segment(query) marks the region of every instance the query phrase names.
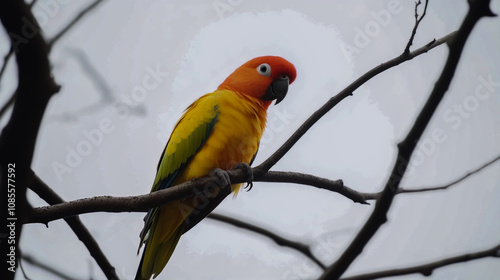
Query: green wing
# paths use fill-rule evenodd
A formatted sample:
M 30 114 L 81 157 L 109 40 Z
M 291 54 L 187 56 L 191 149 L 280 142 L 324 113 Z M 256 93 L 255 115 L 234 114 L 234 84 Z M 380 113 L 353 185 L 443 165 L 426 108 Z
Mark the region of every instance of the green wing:
M 213 97 L 209 95 L 205 95 L 189 106 L 184 114 L 175 126 L 171 135 L 161 155 L 157 168 L 157 172 L 151 192 L 163 189 L 170 187 L 186 166 L 203 145 L 211 133 L 218 118 L 218 108 Z M 148 233 L 157 215 L 159 208 L 151 208 L 144 219 L 145 225 L 140 234 L 141 241 L 139 249 L 148 238 Z

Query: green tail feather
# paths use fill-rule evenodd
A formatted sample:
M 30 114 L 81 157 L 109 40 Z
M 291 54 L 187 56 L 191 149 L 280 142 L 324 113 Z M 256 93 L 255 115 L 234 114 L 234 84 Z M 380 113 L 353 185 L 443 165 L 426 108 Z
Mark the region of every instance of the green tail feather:
M 166 265 L 172 255 L 181 236 L 184 231 L 184 224 L 182 224 L 169 239 L 164 242 L 160 245 L 160 248 L 156 248 L 156 255 L 154 258 L 154 264 L 149 267 L 147 271 L 143 271 L 144 257 L 146 253 L 154 248 L 148 248 L 148 242 L 146 242 L 144 251 L 143 252 L 136 275 L 135 280 L 148 280 L 152 277 L 155 278 L 159 275 Z

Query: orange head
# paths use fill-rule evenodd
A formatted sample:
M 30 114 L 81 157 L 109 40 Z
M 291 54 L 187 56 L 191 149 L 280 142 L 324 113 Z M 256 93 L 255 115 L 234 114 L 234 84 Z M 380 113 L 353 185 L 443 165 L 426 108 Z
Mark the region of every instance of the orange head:
M 276 104 L 283 100 L 288 90 L 288 85 L 292 83 L 296 77 L 296 70 L 293 64 L 282 58 L 277 56 L 263 56 L 252 59 L 235 70 L 218 88 L 220 90 L 228 89 L 253 98 L 259 99 L 266 108 L 271 104 L 272 100 L 276 100 Z

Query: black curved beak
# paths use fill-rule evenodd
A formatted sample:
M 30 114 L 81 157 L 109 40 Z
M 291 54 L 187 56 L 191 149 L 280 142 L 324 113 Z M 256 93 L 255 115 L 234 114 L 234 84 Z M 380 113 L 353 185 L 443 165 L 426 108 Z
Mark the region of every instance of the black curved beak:
M 286 75 L 285 77 L 279 78 L 273 81 L 267 89 L 266 92 L 262 98 L 263 100 L 268 101 L 275 100 L 276 98 L 276 102 L 275 105 L 281 102 L 285 97 L 287 93 L 289 84 L 289 79 Z

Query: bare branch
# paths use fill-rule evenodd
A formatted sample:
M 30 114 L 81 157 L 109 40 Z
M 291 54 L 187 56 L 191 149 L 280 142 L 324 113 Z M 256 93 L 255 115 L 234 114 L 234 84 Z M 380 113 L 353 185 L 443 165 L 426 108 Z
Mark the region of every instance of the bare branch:
M 60 271 L 44 263 L 29 255 L 23 254 L 22 254 L 21 258 L 25 262 L 44 270 L 54 275 L 63 279 L 73 280 L 78 279 L 74 277 Z
M 85 115 L 92 113 L 116 101 L 120 101 L 114 96 L 112 89 L 97 67 L 92 64 L 92 59 L 88 57 L 84 50 L 76 48 L 70 48 L 65 51 L 72 57 L 73 57 L 89 80 L 93 83 L 97 91 L 100 95 L 100 100 L 93 103 L 80 109 L 66 112 L 56 115 L 51 115 L 49 120 L 74 121 Z M 139 115 L 146 115 L 146 107 L 142 104 L 138 104 L 128 109 L 130 114 Z
M 414 13 L 415 18 L 415 22 L 411 35 L 407 44 L 404 50 L 403 55 L 405 55 L 409 53 L 410 52 L 410 48 L 413 43 L 414 38 L 419 25 L 423 18 L 425 17 L 428 4 L 428 1 L 430 0 L 426 0 L 422 15 L 421 16 L 419 19 L 418 14 L 418 7 L 421 3 L 421 1 L 419 0 L 415 3 L 415 15 Z
M 429 187 L 425 188 L 413 189 L 399 188 L 397 192 L 397 194 L 406 193 L 415 193 L 433 191 L 440 190 L 444 190 L 457 184 L 464 180 L 470 176 L 475 174 L 494 163 L 500 160 L 500 155 L 495 158 L 491 160 L 479 167 L 454 180 L 446 184 L 439 186 Z
M 440 102 L 447 91 L 455 72 L 462 53 L 463 48 L 473 28 L 480 18 L 492 13 L 489 7 L 489 1 L 477 1 L 473 2 L 469 1 L 470 5 L 469 11 L 457 33 L 454 39 L 448 43 L 449 47 L 449 54 L 443 70 L 422 110 L 421 110 L 408 134 L 404 140 L 398 144 L 398 155 L 389 179 L 369 218 L 355 238 L 335 263 L 330 266 L 320 279 L 336 279 L 340 278 L 350 265 L 362 251 L 365 246 L 378 230 L 387 220 L 387 213 L 397 192 L 400 183 L 405 173 L 407 166 L 415 147 L 433 115 Z
M 58 115 L 52 115 L 51 118 L 53 120 L 76 120 L 80 117 L 95 112 L 100 109 L 112 103 L 114 100 L 113 94 L 111 88 L 105 79 L 101 74 L 97 68 L 91 63 L 91 60 L 84 51 L 76 48 L 72 48 L 65 51 L 74 58 L 84 73 L 90 80 L 94 85 L 97 91 L 101 95 L 99 100 L 83 108 L 73 112 L 64 112 Z
M 389 277 L 412 274 L 418 273 L 424 276 L 428 276 L 432 275 L 433 271 L 436 269 L 453 264 L 465 262 L 490 257 L 500 258 L 500 245 L 498 245 L 489 249 L 472 253 L 463 254 L 448 258 L 420 265 L 403 268 L 399 268 L 375 272 L 358 275 L 342 278 L 342 280 L 365 280 L 382 278 Z
M 88 13 L 94 9 L 96 7 L 104 1 L 102 0 L 96 0 L 78 13 L 76 17 L 66 26 L 51 39 L 48 42 L 49 51 L 58 40 L 65 34 L 77 23 Z
M 8 50 L 10 51 L 4 56 L 4 62 L 1 69 L 0 70 L 0 80 L 3 75 L 7 67 L 8 63 L 14 52 L 14 50 L 12 47 Z
M 347 97 L 353 94 L 354 91 L 369 80 L 375 76 L 386 70 L 396 66 L 404 62 L 412 59 L 446 42 L 451 42 L 457 33 L 453 32 L 437 40 L 433 40 L 424 46 L 406 55 L 401 55 L 375 67 L 363 75 L 325 103 L 325 104 L 311 115 L 293 134 L 277 151 L 261 164 L 255 168 L 255 174 L 264 174 L 282 158 L 305 133 L 321 118 L 337 104 Z
M 15 91 L 2 107 L 0 110 L 0 119 L 3 116 L 12 105 L 14 103 L 16 95 Z
M 350 188 L 344 185 L 342 180 L 332 180 L 308 174 L 296 172 L 272 171 L 268 171 L 268 173 L 255 178 L 255 182 L 268 182 L 291 183 L 312 186 L 338 193 L 350 199 L 354 202 L 364 204 L 369 204 L 367 200 L 375 200 L 382 195 L 382 191 L 374 193 L 360 192 Z M 487 167 L 500 160 L 500 155 L 477 167 L 456 179 L 455 179 L 443 185 L 421 188 L 398 188 L 396 195 L 397 194 L 405 194 L 444 190 L 454 186 L 471 176 L 481 171 Z
M 290 240 L 276 234 L 268 230 L 258 226 L 251 224 L 226 216 L 214 213 L 212 213 L 206 217 L 215 220 L 251 231 L 267 237 L 273 240 L 277 244 L 281 246 L 288 247 L 294 249 L 298 251 L 307 257 L 316 264 L 324 271 L 325 267 L 312 253 L 309 246 L 300 242 Z
M 49 100 L 60 88 L 53 79 L 48 56 L 48 48 L 40 32 L 37 21 L 24 1 L 0 1 L 0 19 L 16 51 L 15 55 L 17 64 L 18 85 L 16 91 L 17 96 L 10 119 L 0 135 L 0 174 L 2 178 L 0 188 L 6 192 L 12 188 L 11 181 L 7 178 L 12 178 L 10 174 L 15 174 L 15 182 L 16 206 L 15 211 L 10 211 L 11 217 L 17 218 L 15 230 L 16 244 L 21 240 L 22 225 L 26 219 L 26 214 L 29 205 L 26 199 L 26 186 L 30 185 L 32 178 L 30 174 L 32 159 L 39 128 L 46 107 Z M 32 25 L 28 39 L 19 36 L 26 36 L 26 22 Z M 3 239 L 7 237 L 7 228 L 3 227 L 0 233 Z M 1 240 L 2 252 L 5 252 L 6 240 Z M 6 279 L 14 279 L 16 273 L 8 273 Z M 24 39 L 20 46 L 17 40 L 13 36 Z M 15 250 L 17 255 L 18 250 L 16 245 Z
M 27 275 L 26 271 L 24 270 L 23 263 L 21 262 L 19 262 L 19 267 L 23 275 L 26 280 L 31 280 Z M 23 256 L 21 251 L 19 250 L 18 250 L 20 254 L 20 255 L 22 259 L 22 255 Z
M 118 279 L 114 267 L 110 263 L 100 248 L 98 244 L 84 225 L 78 216 L 71 217 L 68 217 L 64 219 L 79 239 L 85 245 L 89 252 L 108 279 Z M 66 202 L 37 176 L 33 173 L 34 179 L 34 183 L 29 188 L 33 191 L 48 203 L 52 205 Z
M 294 183 L 312 186 L 338 193 L 350 199 L 354 202 L 362 204 L 370 204 L 365 200 L 371 200 L 376 199 L 378 193 L 365 193 L 359 192 L 344 185 L 342 180 L 332 180 L 308 174 L 295 172 L 273 171 L 269 171 L 261 176 L 256 177 L 255 181 L 266 182 Z
M 91 60 L 83 50 L 75 48 L 66 49 L 68 53 L 75 58 L 82 70 L 94 84 L 96 88 L 101 95 L 101 100 L 98 102 L 105 103 L 109 103 L 113 102 L 115 98 L 113 96 L 112 90 L 110 86 L 102 75 L 99 71 L 99 69 L 91 63 Z
M 89 12 L 99 5 L 104 0 L 97 0 L 91 4 L 79 13 L 74 19 L 49 41 L 46 44 L 48 48 L 47 52 L 50 54 L 50 52 L 55 43 L 75 25 L 79 21 Z M 8 63 L 10 59 L 14 52 L 14 48 L 11 47 L 8 53 L 4 57 L 4 63 L 0 71 L 0 80 L 4 73 Z M 12 105 L 14 100 L 16 96 L 16 92 L 14 92 L 7 102 L 3 105 L 0 111 L 0 117 L 2 117 L 10 106 Z M 29 5 L 30 10 L 34 4 L 35 4 L 37 0 L 33 0 Z
M 165 192 L 156 192 L 145 195 L 122 197 L 100 196 L 67 202 L 47 201 L 54 206 L 41 207 L 33 209 L 31 219 L 26 223 L 47 223 L 53 220 L 86 213 L 99 212 L 146 212 L 149 208 L 159 206 L 166 202 L 199 194 L 199 189 L 208 183 L 213 182 L 214 177 L 208 176 L 200 179 L 191 181 L 172 187 L 173 191 Z M 338 193 L 350 199 L 354 202 L 364 204 L 368 204 L 367 200 L 375 200 L 379 198 L 383 192 L 373 193 L 359 192 L 348 187 L 343 184 L 342 180 L 333 180 L 299 172 L 268 171 L 268 173 L 255 176 L 254 182 L 269 182 L 292 183 L 312 186 Z M 396 191 L 396 195 L 400 194 L 426 192 L 446 189 L 456 185 L 472 175 L 479 172 L 485 168 L 500 160 L 500 156 L 497 157 L 460 177 L 444 185 L 417 189 L 408 189 L 400 188 Z M 204 198 L 210 200 L 209 206 L 199 210 L 190 220 L 190 223 L 186 225 L 184 233 L 188 231 L 211 212 L 230 192 L 220 192 L 218 196 L 214 198 Z M 245 182 L 241 172 L 237 171 L 227 171 L 230 175 L 233 184 Z M 37 177 L 35 177 L 35 184 L 46 184 Z M 171 197 L 173 193 L 177 192 L 179 188 L 181 193 L 177 193 L 175 197 Z M 41 186 L 33 186 L 34 190 L 38 193 L 36 189 Z
M 103 196 L 81 199 L 49 206 L 32 209 L 30 218 L 26 223 L 47 223 L 54 220 L 81 214 L 95 212 L 144 212 L 151 208 L 160 206 L 171 201 L 177 200 L 196 195 L 202 191 L 205 186 L 210 186 L 218 185 L 217 175 L 209 175 L 201 178 L 185 182 L 181 184 L 151 193 L 143 195 L 124 197 L 119 197 Z M 246 176 L 242 170 L 232 170 L 227 172 L 230 177 L 232 184 L 234 184 L 246 182 Z

